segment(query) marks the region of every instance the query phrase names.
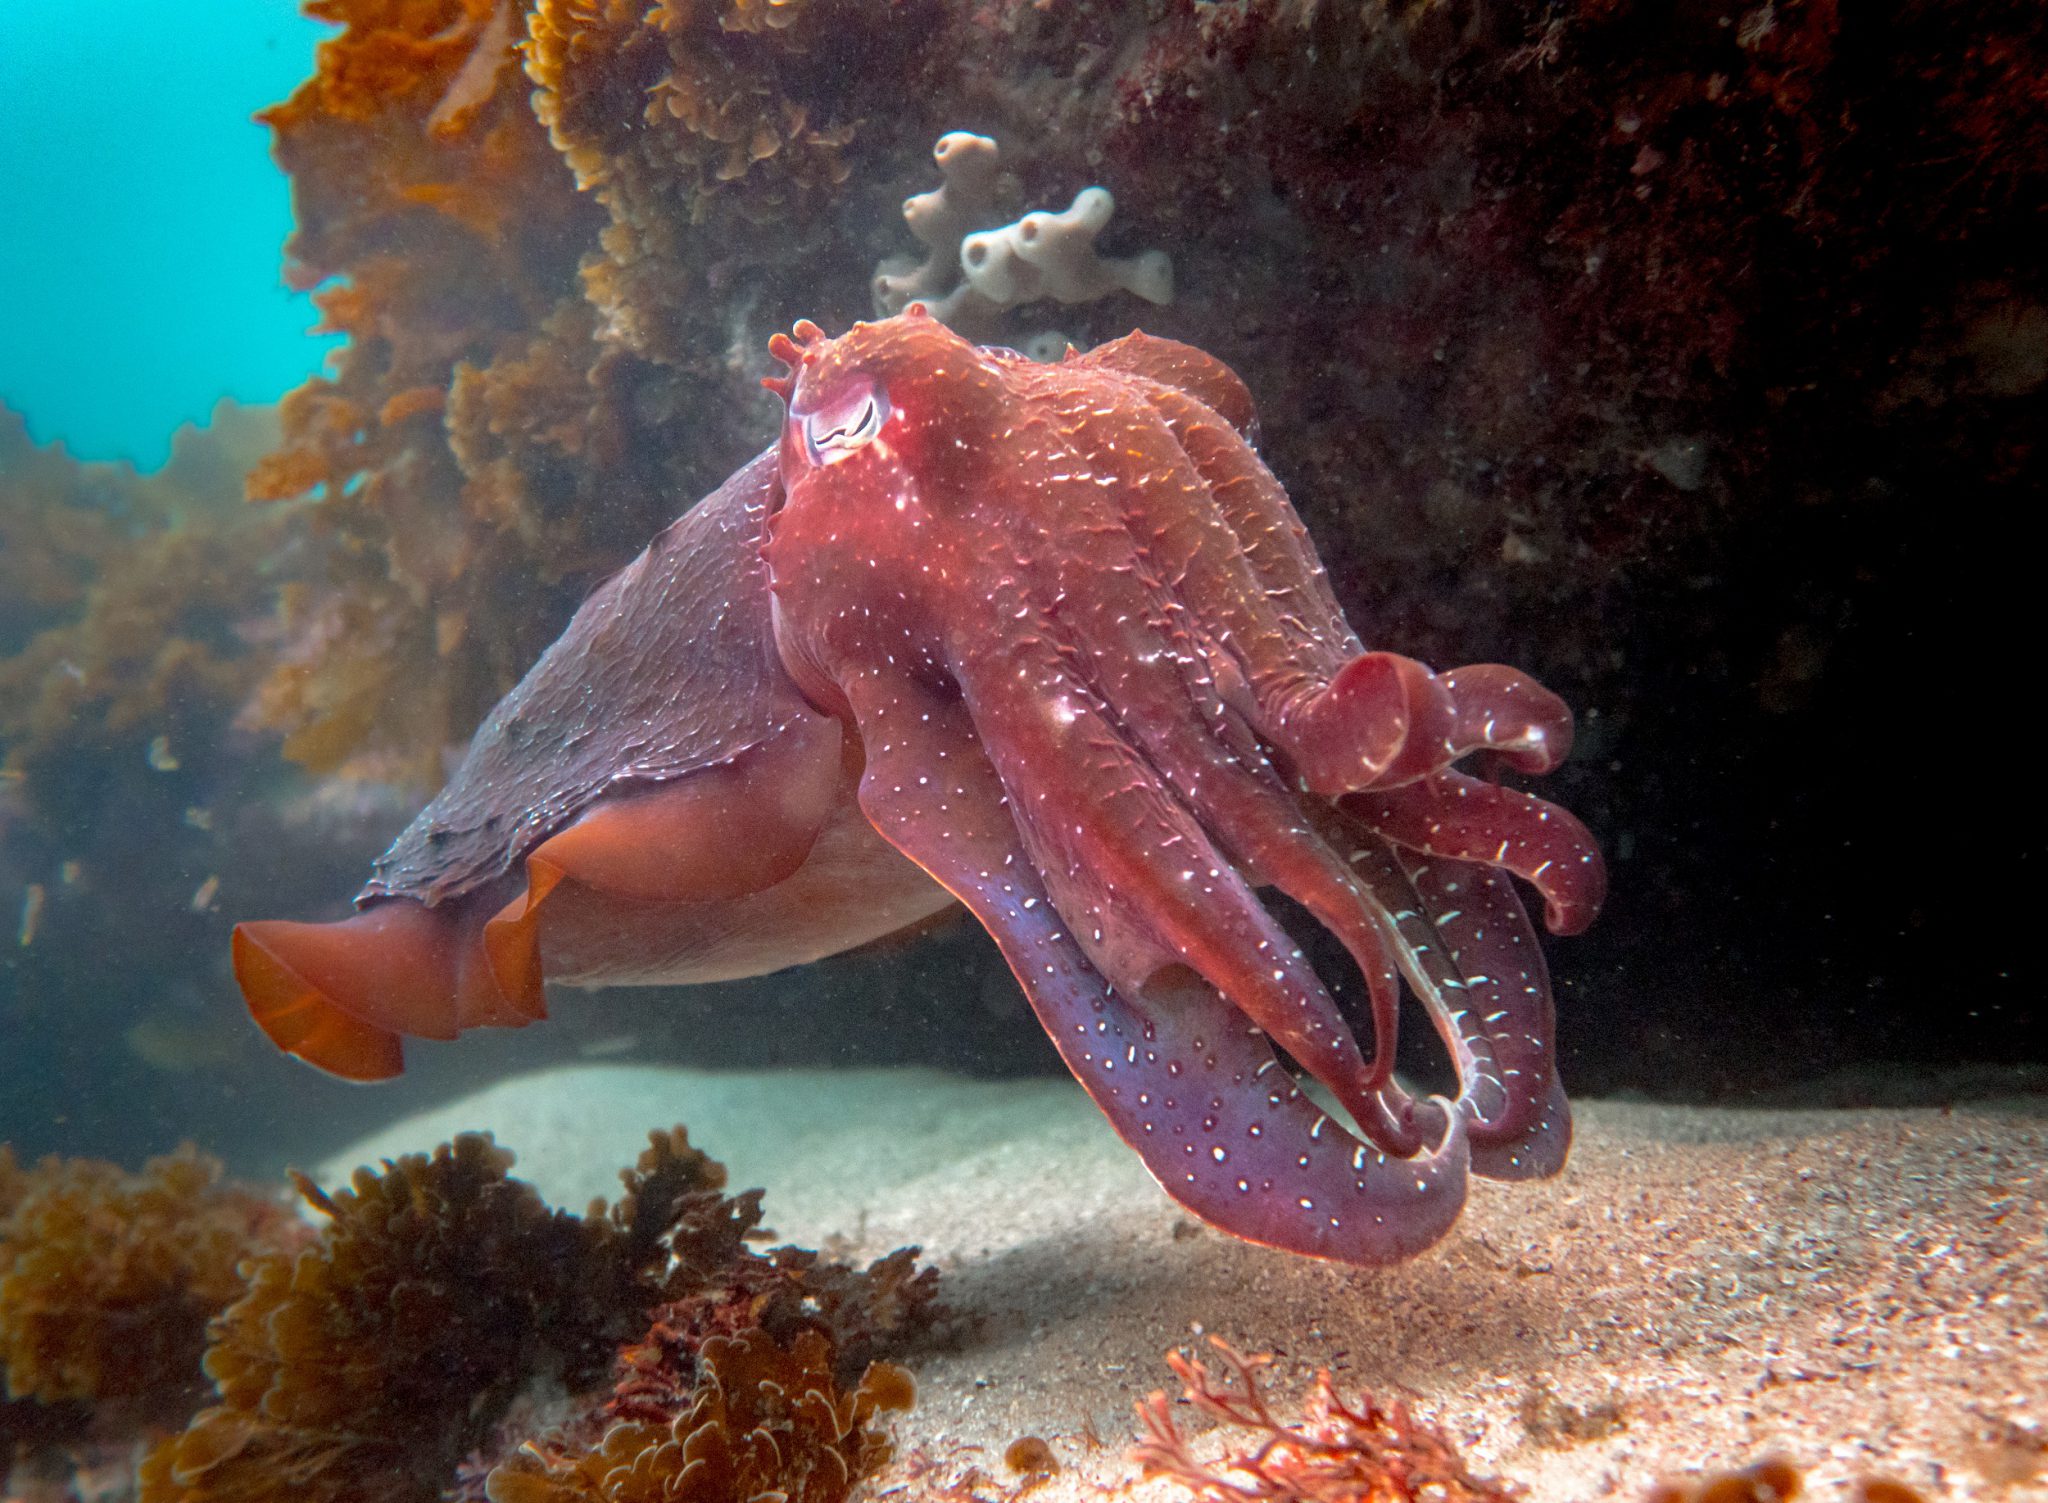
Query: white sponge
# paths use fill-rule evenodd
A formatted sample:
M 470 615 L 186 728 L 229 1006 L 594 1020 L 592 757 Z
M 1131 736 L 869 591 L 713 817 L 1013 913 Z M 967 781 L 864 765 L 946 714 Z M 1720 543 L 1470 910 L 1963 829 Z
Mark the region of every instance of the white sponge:
M 886 316 L 921 301 L 934 316 L 952 324 L 986 321 L 998 310 L 1046 298 L 1068 304 L 1092 301 L 1122 290 L 1161 305 L 1173 301 L 1173 268 L 1167 253 L 1153 249 L 1128 258 L 1102 257 L 1093 244 L 1115 210 L 1113 195 L 1100 185 L 1083 189 L 1064 212 L 1033 211 L 1008 224 L 977 230 L 972 226 L 992 220 L 999 151 L 993 139 L 957 131 L 940 138 L 933 153 L 944 181 L 939 189 L 907 199 L 903 215 L 913 235 L 929 249 L 923 261 L 894 256 L 877 267 L 874 288 L 877 309 Z

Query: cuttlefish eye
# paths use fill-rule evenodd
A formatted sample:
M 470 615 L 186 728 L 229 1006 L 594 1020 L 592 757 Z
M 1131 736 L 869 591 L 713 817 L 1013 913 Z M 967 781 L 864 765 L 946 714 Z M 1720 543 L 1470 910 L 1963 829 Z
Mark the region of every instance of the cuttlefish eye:
M 874 382 L 861 379 L 834 393 L 816 409 L 798 414 L 808 455 L 813 464 L 826 465 L 845 459 L 878 436 L 890 413 L 886 393 Z

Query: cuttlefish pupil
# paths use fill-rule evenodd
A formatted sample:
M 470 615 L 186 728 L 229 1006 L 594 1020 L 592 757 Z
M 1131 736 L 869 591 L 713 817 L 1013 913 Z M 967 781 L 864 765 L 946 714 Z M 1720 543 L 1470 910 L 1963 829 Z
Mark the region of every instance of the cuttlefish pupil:
M 857 405 L 851 413 L 820 412 L 804 416 L 802 431 L 811 462 L 820 465 L 832 464 L 856 452 L 878 436 L 887 418 L 885 399 L 878 392 L 868 391 L 860 394 Z

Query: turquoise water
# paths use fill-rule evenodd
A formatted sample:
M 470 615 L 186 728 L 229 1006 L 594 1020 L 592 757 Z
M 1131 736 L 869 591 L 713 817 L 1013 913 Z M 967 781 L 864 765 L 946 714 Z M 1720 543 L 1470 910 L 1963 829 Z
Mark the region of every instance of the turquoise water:
M 250 116 L 286 95 L 311 72 L 314 47 L 325 31 L 282 0 L 106 0 L 102 3 L 0 6 L 0 99 L 8 100 L 8 126 L 0 142 L 0 401 L 22 412 L 37 442 L 63 441 L 78 458 L 161 465 L 177 424 L 204 419 L 219 398 L 272 402 L 318 367 L 330 342 L 307 336 L 316 310 L 282 284 L 280 247 L 292 224 L 288 186 L 269 158 L 269 133 Z

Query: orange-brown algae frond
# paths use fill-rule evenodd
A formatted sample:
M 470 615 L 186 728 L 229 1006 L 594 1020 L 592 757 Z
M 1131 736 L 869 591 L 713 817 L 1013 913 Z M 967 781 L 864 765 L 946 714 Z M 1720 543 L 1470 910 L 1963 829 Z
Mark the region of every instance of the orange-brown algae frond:
M 1646 1495 L 1646 1503 L 1786 1503 L 1800 1494 L 1804 1482 L 1798 1468 L 1783 1456 L 1767 1457 L 1742 1468 L 1717 1472 L 1690 1479 L 1667 1480 L 1654 1486 Z
M 377 419 L 380 426 L 392 427 L 422 416 L 439 419 L 447 407 L 448 390 L 443 386 L 422 385 L 407 388 L 388 397 L 379 409 Z
M 47 768 L 72 781 L 84 774 L 81 759 L 108 759 L 110 747 L 132 742 L 137 751 L 166 729 L 189 752 L 222 729 L 266 668 L 262 651 L 242 631 L 296 568 L 280 554 L 285 518 L 254 513 L 240 502 L 239 476 L 277 437 L 276 415 L 223 400 L 205 425 L 187 425 L 173 437 L 171 461 L 155 474 L 139 474 L 128 464 L 80 463 L 59 444 L 35 445 L 17 416 L 0 405 L 0 765 L 33 778 Z
M 752 1302 L 756 1322 L 781 1337 L 806 1326 L 825 1330 L 838 1350 L 840 1381 L 847 1383 L 882 1355 L 898 1355 L 913 1347 L 944 1344 L 962 1334 L 960 1320 L 939 1301 L 937 1270 L 917 1264 L 918 1247 L 902 1247 L 860 1269 L 793 1246 L 773 1249 L 764 1260 L 774 1270 L 775 1282 Z
M 29 1183 L 29 1174 L 21 1169 L 10 1144 L 0 1142 L 0 1221 L 9 1217 L 26 1194 Z
M 300 1180 L 310 1204 L 328 1218 L 316 1244 L 298 1253 L 259 1257 L 246 1264 L 246 1292 L 215 1321 L 203 1368 L 218 1390 L 218 1402 L 155 1450 L 143 1465 L 141 1497 L 151 1503 L 249 1503 L 284 1495 L 308 1499 L 437 1497 L 458 1458 L 474 1446 L 522 1386 L 544 1371 L 571 1387 L 587 1386 L 605 1372 L 615 1343 L 632 1329 L 655 1292 L 620 1255 L 626 1240 L 614 1226 L 550 1210 L 529 1186 L 509 1176 L 513 1156 L 484 1135 L 470 1134 L 427 1155 L 411 1155 L 356 1172 L 348 1188 L 324 1193 Z
M 865 1394 L 874 1412 L 906 1412 L 914 1406 L 916 1394 L 915 1381 L 906 1369 L 889 1362 L 870 1363 L 857 1392 Z
M 510 0 L 319 0 L 314 12 L 340 30 L 319 47 L 314 76 L 263 117 L 293 184 L 297 226 L 288 246 L 288 280 L 316 292 L 325 330 L 348 336 L 328 369 L 285 399 L 282 443 L 248 475 L 248 495 L 258 500 L 310 499 L 294 524 L 309 535 L 300 553 L 311 575 L 278 610 L 276 658 L 248 700 L 245 724 L 284 736 L 287 756 L 318 772 L 341 771 L 430 787 L 442 774 L 440 747 L 463 738 L 514 673 L 552 635 L 533 591 L 567 568 L 601 570 L 622 561 L 664 512 L 653 504 L 605 522 L 584 500 L 597 481 L 581 460 L 612 424 L 590 372 L 597 359 L 576 268 L 602 223 L 534 118 L 519 60 L 524 8 Z
M 634 1419 L 612 1425 L 595 1445 L 577 1450 L 530 1444 L 487 1478 L 486 1493 L 492 1503 L 630 1503 L 658 1499 L 684 1503 L 742 1503 L 774 1495 L 794 1503 L 843 1503 L 855 1483 L 877 1471 L 894 1452 L 889 1438 L 873 1423 L 879 1412 L 908 1405 L 911 1389 L 908 1375 L 888 1364 L 876 1364 L 850 1392 L 835 1381 L 832 1343 L 821 1331 L 802 1331 L 786 1348 L 760 1329 L 706 1339 L 698 1355 L 696 1381 L 687 1402 L 670 1420 Z
M 720 28 L 727 31 L 751 33 L 786 29 L 797 21 L 805 0 L 729 0 L 719 17 Z
M 820 61 L 863 17 L 843 0 L 707 0 L 700 4 L 573 0 L 316 0 L 313 13 L 339 30 L 318 48 L 316 74 L 264 117 L 293 186 L 297 226 L 288 247 L 288 280 L 315 293 L 326 331 L 347 336 L 327 370 L 286 399 L 283 442 L 248 477 L 251 497 L 295 500 L 302 577 L 278 606 L 270 656 L 240 688 L 246 728 L 283 736 L 286 756 L 311 771 L 431 788 L 444 776 L 443 757 L 542 650 L 575 600 L 671 519 L 676 495 L 700 493 L 725 437 L 752 433 L 760 415 L 749 362 L 700 358 L 733 340 L 725 279 L 736 266 L 777 281 L 813 259 L 813 237 L 790 234 L 794 218 L 838 204 L 864 122 L 897 109 L 915 28 L 880 28 L 874 66 L 846 79 Z M 887 133 L 869 132 L 870 162 L 886 155 Z
M 582 185 L 608 199 L 624 229 L 657 228 L 643 223 L 652 207 L 674 208 L 692 223 L 726 212 L 766 225 L 796 196 L 818 197 L 851 175 L 841 150 L 854 138 L 858 119 L 830 119 L 805 65 L 821 27 L 802 24 L 809 4 L 738 0 L 719 11 L 710 5 L 594 6 L 579 0 L 539 0 L 529 19 L 528 73 L 538 90 L 533 106 Z M 614 106 L 621 78 L 635 79 L 647 104 L 637 117 Z
M 680 1130 L 659 1135 L 630 1179 L 627 1199 L 603 1215 L 608 1226 L 629 1228 L 660 1201 L 678 1206 L 669 1298 L 649 1311 L 632 1339 L 619 1346 L 611 1391 L 544 1434 L 496 1446 L 470 1476 L 498 1503 L 573 1503 L 577 1500 L 681 1499 L 707 1503 L 741 1503 L 771 1495 L 803 1503 L 836 1503 L 889 1456 L 889 1440 L 875 1425 L 879 1415 L 911 1407 L 916 1386 L 908 1373 L 879 1355 L 900 1352 L 935 1329 L 934 1271 L 916 1268 L 915 1249 L 902 1249 L 862 1271 L 795 1247 L 753 1254 L 731 1234 L 758 1214 L 758 1192 L 722 1198 L 723 1171 L 690 1148 Z M 721 1223 L 728 1262 L 704 1267 L 702 1249 L 711 1239 L 691 1231 Z M 684 1165 L 697 1165 L 698 1176 L 669 1172 Z
M 214 1322 L 204 1364 L 219 1400 L 150 1454 L 140 1471 L 142 1503 L 266 1503 L 272 1499 L 439 1498 L 464 1458 L 491 1439 L 509 1408 L 538 1380 L 580 1397 L 581 1419 L 495 1471 L 492 1497 L 640 1499 L 643 1491 L 590 1491 L 574 1467 L 535 1470 L 536 1459 L 580 1455 L 598 1439 L 650 1476 L 673 1479 L 671 1464 L 708 1458 L 677 1497 L 744 1501 L 774 1490 L 799 1503 L 836 1503 L 888 1454 L 872 1417 L 910 1402 L 909 1375 L 883 1362 L 849 1378 L 847 1354 L 873 1350 L 884 1326 L 898 1339 L 929 1306 L 931 1272 L 913 1273 L 909 1251 L 860 1272 L 802 1255 L 763 1257 L 745 1249 L 759 1222 L 759 1191 L 725 1195 L 726 1173 L 678 1128 L 652 1134 L 615 1204 L 595 1203 L 584 1218 L 553 1210 L 510 1172 L 514 1158 L 487 1135 L 466 1134 L 434 1151 L 358 1170 L 347 1188 L 326 1191 L 295 1175 L 302 1196 L 327 1221 L 313 1246 L 248 1261 L 244 1294 Z M 632 1433 L 681 1441 L 688 1454 L 633 1449 Z
M 1051 1476 L 1060 1470 L 1060 1464 L 1048 1443 L 1040 1436 L 1033 1434 L 1019 1437 L 1004 1449 L 1003 1462 L 1008 1471 L 1025 1477 L 1038 1478 Z
M 1510 1503 L 1520 1495 L 1512 1485 L 1471 1473 L 1442 1429 L 1415 1418 L 1401 1401 L 1384 1407 L 1365 1394 L 1353 1403 L 1339 1397 L 1328 1369 L 1320 1371 L 1300 1422 L 1290 1426 L 1276 1419 L 1257 1385 L 1256 1374 L 1271 1358 L 1241 1355 L 1219 1339 L 1210 1338 L 1228 1372 L 1220 1384 L 1198 1358 L 1171 1352 L 1166 1360 L 1183 1382 L 1185 1402 L 1230 1431 L 1223 1454 L 1214 1461 L 1199 1460 L 1174 1417 L 1174 1405 L 1158 1391 L 1137 1406 L 1145 1437 L 1131 1452 L 1147 1478 L 1162 1477 L 1178 1483 L 1204 1503 L 1446 1503 Z
M 686 1130 L 679 1125 L 665 1132 L 654 1132 L 634 1168 L 620 1174 L 626 1192 L 609 1213 L 609 1222 L 621 1235 L 626 1262 L 650 1278 L 669 1268 L 663 1287 L 670 1299 L 719 1278 L 738 1261 L 761 1221 L 760 1190 L 729 1197 L 723 1193 L 728 1179 L 724 1166 L 690 1144 Z
M 10 1396 L 43 1402 L 129 1400 L 175 1405 L 197 1381 L 208 1320 L 242 1292 L 238 1264 L 251 1254 L 285 1255 L 305 1239 L 298 1221 L 276 1200 L 221 1181 L 221 1164 L 187 1145 L 132 1174 L 107 1161 L 49 1158 L 27 1172 L 0 1146 L 0 1361 Z

